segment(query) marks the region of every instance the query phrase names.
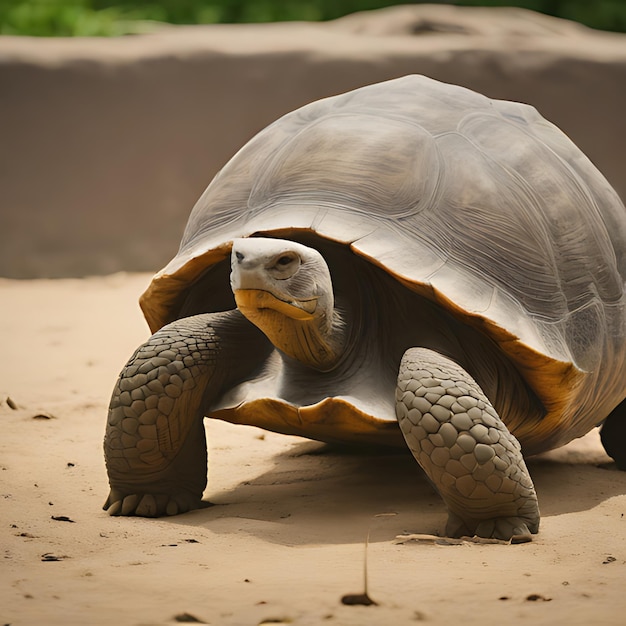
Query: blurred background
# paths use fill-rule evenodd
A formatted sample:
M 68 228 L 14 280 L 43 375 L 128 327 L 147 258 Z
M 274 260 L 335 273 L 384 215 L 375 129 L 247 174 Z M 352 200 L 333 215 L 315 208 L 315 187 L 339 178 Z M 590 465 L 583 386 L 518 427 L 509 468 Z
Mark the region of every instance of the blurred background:
M 139 32 L 150 27 L 153 22 L 184 24 L 267 22 L 293 20 L 332 20 L 358 11 L 371 10 L 401 4 L 427 4 L 421 3 L 374 0 L 133 0 L 4 0 L 0 6 L 0 33 L 39 36 L 111 36 Z M 450 4 L 460 6 L 514 6 L 541 12 L 547 15 L 578 21 L 592 28 L 622 32 L 626 31 L 626 2 L 619 0 L 458 0 L 449 3 L 433 0 L 428 4 Z
M 414 73 L 465 86 L 493 97 L 529 103 L 565 131 L 601 170 L 623 199 L 626 195 L 626 1 L 620 0 L 543 0 L 404 3 L 369 0 L 165 0 L 136 1 L 74 0 L 0 0 L 0 276 L 16 278 L 57 277 L 158 270 L 175 254 L 190 209 L 215 174 L 244 142 L 279 116 L 309 102 L 368 84 Z

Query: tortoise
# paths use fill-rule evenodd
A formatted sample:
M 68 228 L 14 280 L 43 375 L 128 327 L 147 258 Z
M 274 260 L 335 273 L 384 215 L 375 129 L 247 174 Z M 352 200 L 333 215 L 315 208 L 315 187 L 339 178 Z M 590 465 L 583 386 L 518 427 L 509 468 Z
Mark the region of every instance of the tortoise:
M 313 102 L 281 117 L 245 144 L 212 181 L 191 212 L 177 255 L 153 280 L 139 301 L 153 334 L 123 368 L 112 395 L 104 446 L 111 492 L 104 506 L 112 515 L 169 516 L 200 507 L 208 476 L 204 416 L 329 442 L 370 443 L 408 447 L 442 497 L 449 513 L 445 534 L 525 541 L 538 531 L 540 517 L 536 493 L 523 458 L 566 444 L 604 422 L 601 441 L 621 469 L 626 469 L 626 209 L 608 182 L 567 136 L 529 105 L 491 99 L 465 88 L 413 74 Z

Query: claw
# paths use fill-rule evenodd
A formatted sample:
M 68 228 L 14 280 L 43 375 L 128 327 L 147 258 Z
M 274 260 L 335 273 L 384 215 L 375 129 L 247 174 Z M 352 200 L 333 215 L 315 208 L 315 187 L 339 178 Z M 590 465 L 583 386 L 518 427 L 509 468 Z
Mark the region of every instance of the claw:
M 146 517 L 157 517 L 157 505 L 155 497 L 151 494 L 145 494 L 136 508 L 135 513 L 136 515 Z
M 121 514 L 122 510 L 122 504 L 121 500 L 117 500 L 107 507 L 106 508 L 110 516 L 117 516 Z
M 538 529 L 536 526 L 532 526 L 532 530 L 524 520 L 518 517 L 502 518 L 493 518 L 481 521 L 477 524 L 465 523 L 455 514 L 450 514 L 448 524 L 446 527 L 446 534 L 451 537 L 459 537 L 464 535 L 471 536 L 476 536 L 489 539 L 496 539 L 504 541 L 509 541 L 514 544 L 524 543 L 532 541 L 532 534 L 536 533 Z M 466 529 L 470 529 L 468 533 Z
M 496 526 L 496 520 L 490 519 L 479 523 L 474 532 L 474 534 L 480 537 L 489 538 L 504 539 L 508 539 L 508 537 L 502 537 Z
M 123 500 L 124 495 L 116 489 L 111 489 L 107 498 L 103 506 L 103 510 L 108 510 L 115 502 L 119 500 Z
M 136 494 L 132 494 L 125 497 L 122 503 L 121 515 L 126 516 L 131 515 L 135 512 L 139 498 Z
M 110 493 L 102 508 L 112 516 L 137 516 L 148 517 L 171 516 L 176 515 L 209 505 L 202 502 L 200 498 L 185 492 L 173 494 L 129 493 L 115 489 L 111 489 Z
M 453 512 L 449 511 L 447 525 L 446 523 L 445 533 L 447 537 L 454 538 L 459 538 L 463 536 L 469 536 L 472 534 L 469 528 L 461 518 Z
M 517 527 L 511 537 L 511 543 L 516 544 L 530 542 L 532 541 L 532 536 L 531 532 L 525 524 L 523 527 Z

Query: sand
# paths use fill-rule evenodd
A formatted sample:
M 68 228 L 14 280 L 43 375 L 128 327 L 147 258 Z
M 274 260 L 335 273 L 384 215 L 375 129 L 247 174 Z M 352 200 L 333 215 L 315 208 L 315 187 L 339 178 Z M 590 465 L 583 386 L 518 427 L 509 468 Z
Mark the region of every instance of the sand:
M 595 432 L 555 453 L 529 462 L 543 510 L 541 530 L 532 543 L 519 545 L 443 544 L 428 539 L 398 542 L 396 537 L 408 533 L 437 535 L 445 522 L 445 509 L 409 455 L 368 450 L 350 453 L 305 440 L 207 420 L 210 467 L 206 499 L 215 506 L 166 519 L 112 518 L 100 509 L 108 491 L 101 446 L 108 398 L 119 369 L 148 332 L 135 300 L 149 280 L 149 274 L 117 274 L 100 278 L 22 281 L 0 280 L 2 366 L 0 370 L 0 445 L 2 550 L 0 624 L 88 624 L 157 625 L 185 621 L 229 625 L 290 624 L 305 625 L 426 624 L 518 624 L 623 625 L 626 608 L 626 473 L 618 472 L 605 455 Z M 364 540 L 369 531 L 368 568 L 369 595 L 378 605 L 350 606 L 340 602 L 343 595 L 363 593 Z

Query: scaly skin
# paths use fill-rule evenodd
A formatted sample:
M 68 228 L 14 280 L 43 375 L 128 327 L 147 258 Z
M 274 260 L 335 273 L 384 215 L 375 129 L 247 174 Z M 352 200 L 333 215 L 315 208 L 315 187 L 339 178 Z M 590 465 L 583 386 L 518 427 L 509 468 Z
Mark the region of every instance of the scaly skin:
M 122 371 L 112 394 L 104 443 L 105 456 L 111 491 L 104 507 L 112 515 L 136 515 L 150 517 L 178 514 L 201 506 L 201 499 L 207 480 L 207 456 L 203 417 L 225 388 L 230 388 L 260 367 L 271 350 L 271 346 L 265 337 L 236 310 L 223 313 L 199 315 L 179 320 L 162 328 L 137 350 Z
M 428 349 L 414 348 L 405 352 L 399 372 L 396 395 L 396 411 L 400 426 L 413 455 L 438 489 L 448 508 L 449 518 L 445 533 L 453 537 L 472 535 L 520 542 L 531 540 L 531 534 L 538 532 L 539 512 L 534 487 L 521 454 L 520 444 L 508 430 L 478 385 L 466 371 L 453 361 Z

